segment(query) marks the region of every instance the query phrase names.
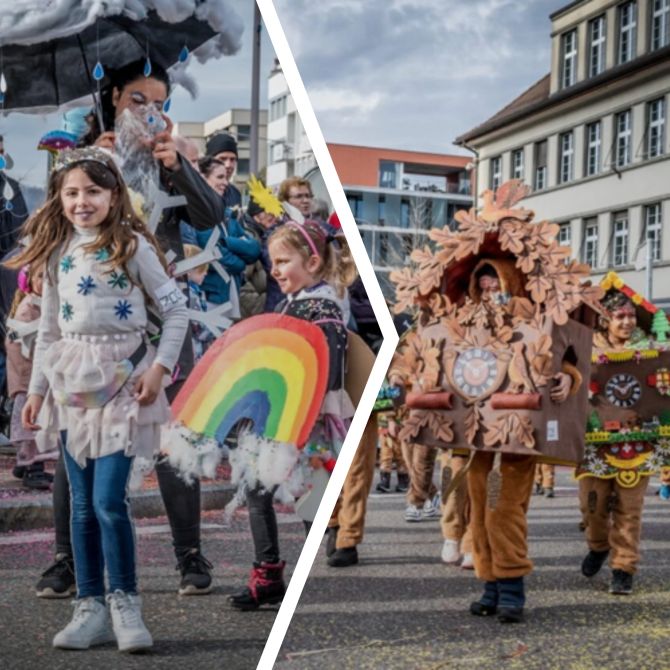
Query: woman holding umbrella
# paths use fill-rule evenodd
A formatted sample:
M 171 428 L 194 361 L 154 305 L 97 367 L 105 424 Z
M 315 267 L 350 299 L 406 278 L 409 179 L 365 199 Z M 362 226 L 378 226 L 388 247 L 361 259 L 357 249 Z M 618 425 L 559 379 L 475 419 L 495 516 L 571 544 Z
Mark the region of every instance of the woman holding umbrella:
M 170 81 L 166 71 L 153 62 L 148 76 L 146 60 L 142 59 L 131 63 L 111 73 L 109 84 L 100 92 L 101 113 L 89 116 L 89 131 L 82 140 L 83 145 L 93 144 L 114 151 L 118 146 L 125 122 L 143 122 L 149 131 L 144 136 L 125 133 L 124 166 L 132 165 L 135 159 L 152 162 L 161 187 L 171 195 L 180 195 L 186 198 L 185 206 L 165 208 L 154 232 L 163 252 L 173 251 L 179 261 L 184 257 L 179 225 L 182 220 L 201 230 L 212 228 L 224 219 L 222 200 L 177 151 L 170 133 L 172 124 L 162 111 L 170 93 Z M 156 466 L 157 477 L 170 524 L 181 577 L 178 592 L 183 595 L 204 594 L 211 590 L 211 564 L 200 552 L 200 482 L 188 486 L 166 462 L 159 461 Z M 41 597 L 67 597 L 74 589 L 74 578 L 70 540 L 69 487 L 63 463 L 58 463 L 54 484 L 54 517 L 56 532 L 56 562 L 44 573 L 37 585 L 37 595 Z M 194 364 L 190 342 L 186 339 L 175 370 L 174 383 L 166 389 L 168 400 L 172 401 Z

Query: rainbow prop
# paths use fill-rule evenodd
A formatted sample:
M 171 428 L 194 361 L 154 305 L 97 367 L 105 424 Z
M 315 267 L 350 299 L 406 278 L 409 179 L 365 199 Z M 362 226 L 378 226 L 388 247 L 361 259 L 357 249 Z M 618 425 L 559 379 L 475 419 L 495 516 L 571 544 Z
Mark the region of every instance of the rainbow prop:
M 47 133 L 40 138 L 38 145 L 38 150 L 46 150 L 55 154 L 62 150 L 75 148 L 78 140 L 77 136 L 68 132 L 60 130 L 54 130 Z
M 276 441 L 290 443 L 302 448 L 318 416 L 326 389 L 329 370 L 329 352 L 325 337 L 318 327 L 306 321 L 280 314 L 263 314 L 246 319 L 232 327 L 212 345 L 189 376 L 172 405 L 173 417 L 194 432 L 223 441 L 235 424 L 244 418 L 253 421 L 253 432 Z

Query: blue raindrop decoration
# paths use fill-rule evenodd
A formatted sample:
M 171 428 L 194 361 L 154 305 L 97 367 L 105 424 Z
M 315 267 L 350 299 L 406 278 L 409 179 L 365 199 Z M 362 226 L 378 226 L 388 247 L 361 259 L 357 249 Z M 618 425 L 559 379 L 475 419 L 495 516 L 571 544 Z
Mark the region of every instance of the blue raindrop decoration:
M 93 79 L 97 82 L 101 81 L 105 75 L 105 71 L 103 66 L 99 60 L 94 67 L 92 73 Z
M 188 47 L 184 45 L 181 50 L 178 57 L 178 62 L 183 63 L 187 61 L 190 54 Z
M 4 170 L 6 168 L 7 164 L 5 157 L 2 155 L 0 155 L 0 170 Z
M 4 104 L 5 98 L 5 94 L 1 92 L 0 93 L 0 105 Z
M 163 111 L 166 115 L 168 113 L 171 106 L 171 98 L 167 98 L 164 103 L 163 106 Z
M 5 209 L 8 211 L 12 211 L 14 207 L 13 203 L 10 201 L 6 201 L 5 204 Z
M 146 78 L 150 77 L 150 76 L 152 72 L 152 68 L 150 59 L 147 56 L 145 63 L 143 73 Z

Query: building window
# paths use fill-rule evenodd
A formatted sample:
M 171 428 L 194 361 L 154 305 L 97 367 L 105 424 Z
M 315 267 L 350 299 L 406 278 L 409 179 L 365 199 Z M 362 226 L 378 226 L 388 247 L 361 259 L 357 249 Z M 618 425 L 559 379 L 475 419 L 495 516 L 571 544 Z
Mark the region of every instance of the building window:
M 612 258 L 612 266 L 617 267 L 628 265 L 629 232 L 628 225 L 628 213 L 625 211 L 613 214 L 613 235 Z
M 658 156 L 664 153 L 665 134 L 665 98 L 661 98 L 647 103 L 647 128 L 646 157 L 651 158 Z
M 605 66 L 605 42 L 606 38 L 605 17 L 603 14 L 589 22 L 589 58 L 588 69 L 589 77 L 595 77 L 603 71 Z
M 535 155 L 534 160 L 535 167 L 534 174 L 534 190 L 541 190 L 547 187 L 547 140 L 535 143 L 534 150 Z
M 512 151 L 511 157 L 511 163 L 512 161 L 511 170 L 512 178 L 515 179 L 523 180 L 524 176 L 524 152 L 523 148 Z
M 560 224 L 558 237 L 558 241 L 561 246 L 571 246 L 571 223 L 563 223 L 565 224 Z
M 592 268 L 598 268 L 598 223 L 596 218 L 584 219 L 583 253 L 582 254 L 583 262 L 587 264 Z
M 363 201 L 362 196 L 358 195 L 347 195 L 347 200 L 353 215 L 354 219 L 359 220 L 363 220 Z
M 237 170 L 236 170 L 238 174 L 248 174 L 250 167 L 250 158 L 240 158 L 237 162 Z
M 661 261 L 661 244 L 662 216 L 661 203 L 655 203 L 644 208 L 644 235 L 647 242 L 651 244 L 651 253 L 652 261 Z
M 501 185 L 502 181 L 502 156 L 497 156 L 490 159 L 490 185 L 491 189 L 496 190 Z
M 600 172 L 601 140 L 601 122 L 597 121 L 586 125 L 586 168 L 585 172 L 586 176 L 596 175 Z
M 616 114 L 615 119 L 616 129 L 615 144 L 615 165 L 620 168 L 630 164 L 631 160 L 632 135 L 631 124 L 631 110 L 627 110 Z
M 576 82 L 577 43 L 577 31 L 574 29 L 562 35 L 562 61 L 561 88 L 569 87 Z
M 400 227 L 406 228 L 410 228 L 410 204 L 408 199 L 403 198 L 401 201 L 400 214 Z
M 251 128 L 250 125 L 246 124 L 239 124 L 237 127 L 237 138 L 238 142 L 250 141 Z
M 574 135 L 571 130 L 570 132 L 559 135 L 559 149 L 560 153 L 559 160 L 559 183 L 565 183 L 571 181 L 573 177 L 574 151 Z
M 652 8 L 651 43 L 651 49 L 654 50 L 664 47 L 670 44 L 670 0 L 654 0 Z
M 385 196 L 380 196 L 378 202 L 378 221 L 379 225 L 384 225 L 386 218 L 386 203 Z
M 286 115 L 287 111 L 287 96 L 285 95 L 270 101 L 270 121 L 276 120 Z
M 400 175 L 400 164 L 395 162 L 382 160 L 379 163 L 379 187 L 384 188 L 395 189 L 399 188 L 398 184 Z
M 630 61 L 635 57 L 636 47 L 637 15 L 637 11 L 636 2 L 627 2 L 619 6 L 618 11 L 618 34 L 619 35 L 617 64 L 622 64 Z

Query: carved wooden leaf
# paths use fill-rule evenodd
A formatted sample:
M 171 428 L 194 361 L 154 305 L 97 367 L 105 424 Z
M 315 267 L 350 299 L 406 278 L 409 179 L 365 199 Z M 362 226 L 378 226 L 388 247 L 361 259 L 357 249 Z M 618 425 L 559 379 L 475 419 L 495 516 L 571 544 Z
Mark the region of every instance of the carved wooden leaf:
M 528 321 L 533 318 L 535 307 L 527 298 L 519 297 L 513 297 L 508 304 L 508 310 L 513 317 L 519 318 L 525 321 Z
M 535 269 L 538 259 L 536 255 L 530 253 L 525 255 L 517 257 L 516 265 L 523 273 L 527 275 L 531 273 Z
M 533 226 L 532 233 L 537 242 L 548 246 L 553 246 L 560 229 L 559 225 L 548 221 L 542 221 Z
M 508 180 L 499 187 L 495 194 L 495 203 L 498 208 L 508 208 L 512 207 L 528 195 L 530 191 L 530 187 L 525 184 L 522 180 Z
M 465 438 L 470 445 L 473 445 L 477 432 L 478 432 L 481 418 L 481 413 L 477 405 L 473 405 L 466 414 L 464 422 L 465 432 Z
M 506 444 L 509 440 L 509 424 L 507 415 L 503 415 L 496 418 L 496 419 L 492 424 L 485 426 L 484 442 L 485 446 L 492 447 Z
M 592 285 L 587 282 L 581 286 L 581 297 L 584 302 L 592 304 L 597 304 L 601 300 L 604 295 L 604 290 L 598 285 Z
M 545 311 L 546 315 L 552 318 L 557 325 L 563 325 L 568 322 L 569 314 L 566 308 L 566 304 L 562 301 L 557 299 L 554 291 L 548 293 L 545 302 Z
M 534 449 L 536 443 L 533 431 L 533 426 L 530 418 L 525 416 L 521 417 L 517 417 L 518 421 L 514 428 L 514 434 L 518 441 L 526 447 Z
M 420 276 L 419 292 L 423 295 L 427 295 L 440 286 L 444 272 L 440 266 L 422 270 L 419 276 Z
M 438 385 L 438 382 L 441 371 L 440 359 L 441 349 L 432 339 L 424 343 L 420 353 L 423 365 L 423 370 L 421 375 L 423 390 L 428 391 L 435 389 Z
M 553 245 L 547 248 L 542 248 L 539 252 L 540 261 L 546 266 L 557 266 L 562 265 L 571 254 L 571 248 L 563 246 Z
M 502 249 L 507 250 L 516 255 L 521 254 L 524 249 L 524 243 L 525 225 L 516 221 L 506 221 L 501 224 L 499 229 L 498 240 Z
M 418 435 L 420 431 L 427 419 L 426 417 L 427 413 L 425 410 L 411 410 L 403 423 L 403 426 L 398 435 L 400 440 L 404 442 L 413 442 Z
M 530 294 L 533 300 L 537 304 L 542 304 L 546 299 L 548 290 L 552 289 L 552 284 L 550 280 L 539 272 L 528 277 L 528 280 L 525 286 L 526 289 Z
M 483 229 L 478 233 L 474 233 L 470 236 L 462 236 L 458 249 L 456 251 L 454 258 L 458 260 L 477 253 L 484 239 L 485 233 Z
M 491 190 L 487 190 L 482 195 L 483 206 L 480 213 L 480 219 L 491 224 L 496 224 L 505 219 L 519 219 L 526 220 L 532 216 L 532 212 L 522 209 L 513 209 L 505 204 L 505 199 L 496 198 Z
M 430 264 L 434 259 L 434 255 L 428 246 L 424 246 L 423 248 L 414 249 L 411 253 L 410 257 L 412 261 L 420 265 L 425 264 Z
M 427 425 L 435 437 L 442 442 L 449 444 L 453 442 L 454 436 L 452 427 L 453 425 L 453 421 L 444 419 L 441 415 L 436 412 L 430 412 L 428 415 Z

